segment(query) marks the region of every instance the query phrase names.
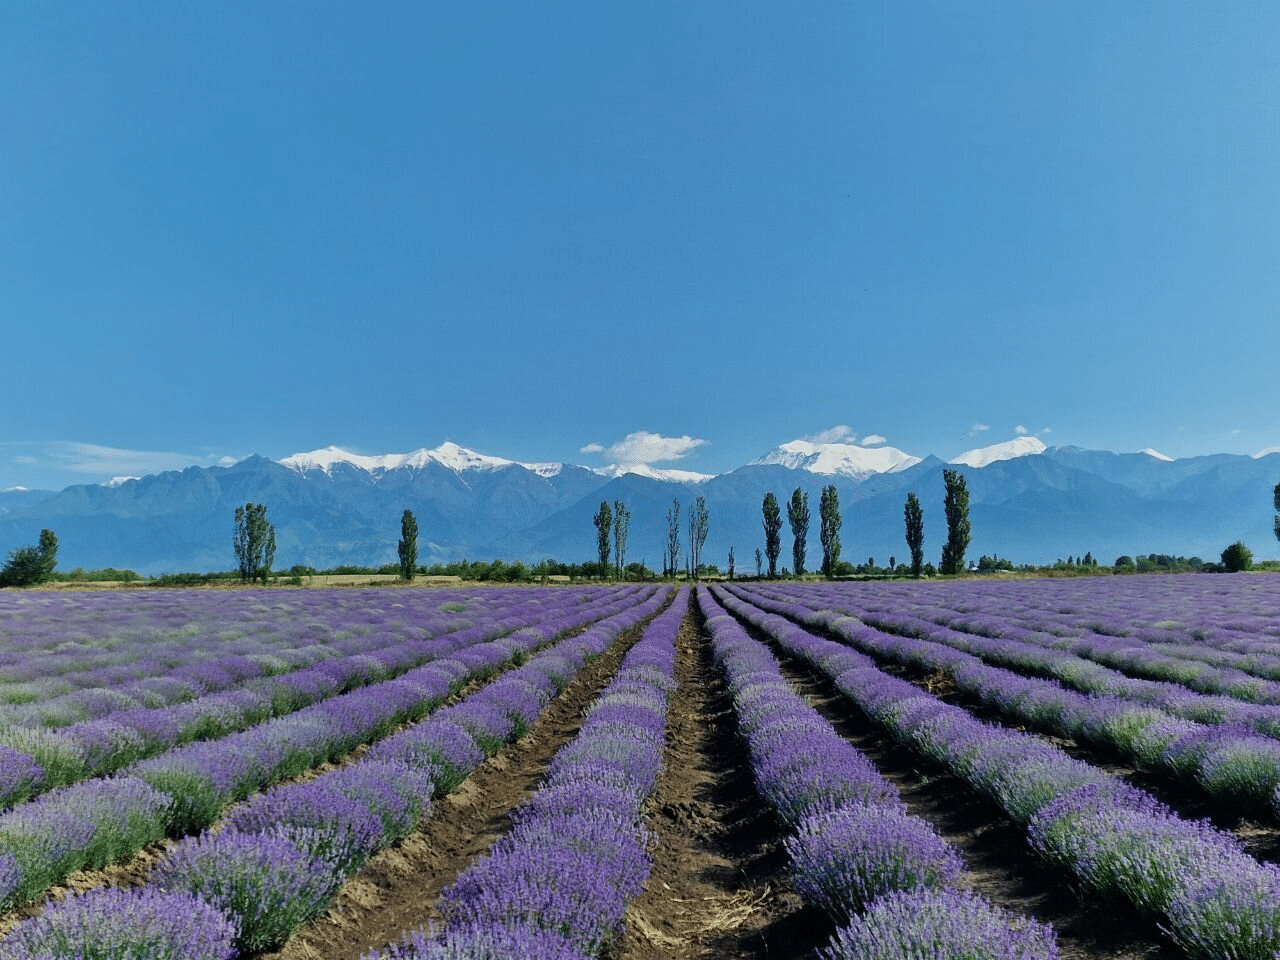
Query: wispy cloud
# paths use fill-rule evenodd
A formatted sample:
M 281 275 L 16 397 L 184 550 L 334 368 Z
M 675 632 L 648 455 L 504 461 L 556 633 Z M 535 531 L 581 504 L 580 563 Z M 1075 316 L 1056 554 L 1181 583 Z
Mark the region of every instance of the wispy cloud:
M 1260 450 L 1253 455 L 1254 458 L 1261 458 L 1268 455 L 1276 453 L 1280 453 L 1280 446 L 1272 446 Z
M 1020 424 L 1014 427 L 1015 434 L 1022 436 L 1028 435 L 1031 432 L 1024 426 Z
M 989 431 L 990 429 L 990 425 L 982 423 L 974 423 L 970 430 L 970 436 Z
M 877 446 L 887 443 L 887 438 L 881 435 L 873 434 L 863 438 L 862 443 L 863 446 Z
M 225 466 L 236 462 L 237 458 L 216 453 L 196 454 L 168 451 L 145 451 L 117 448 L 72 441 L 0 441 L 0 457 L 24 468 L 84 476 L 104 480 L 120 476 L 140 476 L 195 466 Z
M 857 435 L 849 425 L 837 425 L 826 430 L 801 438 L 808 442 L 821 444 L 830 443 L 854 443 Z
M 608 446 L 597 443 L 590 443 L 579 449 L 584 453 L 600 453 L 612 468 L 622 469 L 678 460 L 707 443 L 705 440 L 688 436 L 668 437 L 646 431 L 637 431 Z

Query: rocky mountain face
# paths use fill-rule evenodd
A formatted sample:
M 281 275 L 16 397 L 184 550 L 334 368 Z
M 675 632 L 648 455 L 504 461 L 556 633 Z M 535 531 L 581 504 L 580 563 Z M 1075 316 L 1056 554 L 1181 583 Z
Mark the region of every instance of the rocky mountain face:
M 754 550 L 763 547 L 760 503 L 769 490 L 783 503 L 797 486 L 810 494 L 809 567 L 820 565 L 817 507 L 822 486 L 835 483 L 843 512 L 842 557 L 857 563 L 907 558 L 902 510 L 907 493 L 914 490 L 924 507 L 926 558 L 936 562 L 945 536 L 942 470 L 948 466 L 937 458 L 796 448 L 696 483 L 631 472 L 612 478 L 568 464 L 521 464 L 452 447 L 444 455 L 377 458 L 301 455 L 278 462 L 255 456 L 229 467 L 197 467 L 104 485 L 76 485 L 61 491 L 0 492 L 0 553 L 36 541 L 44 526 L 59 534 L 59 569 L 118 567 L 145 573 L 230 569 L 234 508 L 248 501 L 266 503 L 277 532 L 276 567 L 393 563 L 402 510 L 411 508 L 418 519 L 420 559 L 425 563 L 458 559 L 585 560 L 595 557 L 593 516 L 601 500 L 624 500 L 632 516 L 627 559 L 660 569 L 667 540 L 667 514 L 679 500 L 682 548 L 688 546 L 687 511 L 696 496 L 705 496 L 711 521 L 703 559 L 724 568 L 732 546 L 738 571 L 754 572 Z M 1272 491 L 1280 476 L 1280 453 L 1260 458 L 1220 455 L 1171 460 L 1154 455 L 1026 446 L 1001 460 L 979 453 L 953 465 L 967 477 L 973 534 L 968 557 L 991 553 L 1021 563 L 1044 563 L 1089 552 L 1106 564 L 1121 554 L 1164 553 L 1213 559 L 1239 538 L 1260 558 L 1280 555 L 1272 530 Z M 782 560 L 789 566 L 791 533 L 784 524 Z

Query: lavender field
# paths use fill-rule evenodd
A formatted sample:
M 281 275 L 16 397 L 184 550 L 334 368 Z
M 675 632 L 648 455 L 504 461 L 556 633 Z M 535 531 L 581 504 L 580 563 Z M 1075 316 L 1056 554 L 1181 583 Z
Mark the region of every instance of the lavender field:
M 654 960 L 659 957 L 1264 958 L 1280 952 L 1280 593 L 1275 577 L 1196 575 L 909 583 L 743 582 L 679 588 L 644 584 L 508 588 L 0 593 L 0 958 L 590 958 Z

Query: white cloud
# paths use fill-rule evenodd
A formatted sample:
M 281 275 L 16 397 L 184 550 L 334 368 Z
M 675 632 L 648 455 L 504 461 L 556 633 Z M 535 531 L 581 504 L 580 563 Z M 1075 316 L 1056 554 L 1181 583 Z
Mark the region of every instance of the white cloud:
M 985 432 L 990 430 L 990 426 L 988 424 L 978 423 L 974 423 L 970 430 L 970 436 L 980 433 Z
M 1022 436 L 1029 434 L 1031 432 L 1024 426 L 1020 424 L 1014 427 L 1015 434 Z
M 195 466 L 228 466 L 236 462 L 237 458 L 216 454 L 203 455 L 166 451 L 145 451 L 117 448 L 71 441 L 0 441 L 0 456 L 7 454 L 11 462 L 48 471 L 87 475 L 107 479 L 124 475 L 139 476 Z
M 856 434 L 849 425 L 837 425 L 819 433 L 801 438 L 808 442 L 818 444 L 837 443 L 853 443 L 856 439 Z
M 887 443 L 887 438 L 881 435 L 873 434 L 863 438 L 862 442 L 862 446 L 875 446 Z
M 1253 455 L 1254 458 L 1261 458 L 1274 453 L 1280 453 L 1280 446 L 1272 446 L 1258 451 L 1258 452 Z
M 582 448 L 582 452 L 601 453 L 612 467 L 620 470 L 680 459 L 699 447 L 705 445 L 707 441 L 685 435 L 680 437 L 666 437 L 646 431 L 639 431 L 629 434 L 621 440 L 606 447 L 594 443 Z

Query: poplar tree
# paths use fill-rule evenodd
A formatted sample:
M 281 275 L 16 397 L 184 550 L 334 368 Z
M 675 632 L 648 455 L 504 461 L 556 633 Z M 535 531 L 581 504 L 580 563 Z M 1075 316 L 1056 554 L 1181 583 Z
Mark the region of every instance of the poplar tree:
M 1277 512 L 1274 518 L 1274 531 L 1278 540 L 1280 540 L 1280 483 L 1277 483 L 1273 491 L 1274 503 L 1274 507 Z
M 235 508 L 235 521 L 233 537 L 233 546 L 240 576 L 242 582 L 267 581 L 274 559 L 276 546 L 274 526 L 266 520 L 267 506 L 248 502 L 243 506 Z
M 914 492 L 909 492 L 905 503 L 904 512 L 906 531 L 906 540 L 911 556 L 911 571 L 913 578 L 919 579 L 921 575 L 923 566 L 923 515 L 921 506 L 918 498 Z
M 677 572 L 678 568 L 680 544 L 679 516 L 680 510 L 680 501 L 673 497 L 672 506 L 667 515 L 668 527 L 668 544 L 669 572 L 674 576 Z
M 689 528 L 692 569 L 692 575 L 697 579 L 701 553 L 709 532 L 709 513 L 707 509 L 705 497 L 698 496 L 689 510 Z
M 597 542 L 598 560 L 601 567 L 601 575 L 607 577 L 610 552 L 610 541 L 612 530 L 612 512 L 607 501 L 602 500 L 599 509 L 592 519 L 597 531 Z
M 810 518 L 807 493 L 797 486 L 793 494 L 787 508 L 788 521 L 793 535 L 793 568 L 797 578 L 805 573 L 805 561 L 807 549 L 807 536 Z
M 771 492 L 767 492 L 764 497 L 762 507 L 765 538 L 765 551 L 768 561 L 768 575 L 772 579 L 777 577 L 777 562 L 780 552 L 781 543 L 780 534 L 783 523 L 779 504 L 775 495 Z
M 834 484 L 823 486 L 820 499 L 820 539 L 823 551 L 822 572 L 827 578 L 831 578 L 841 550 L 841 544 L 839 533 L 842 523 L 839 508 L 838 492 Z
M 402 512 L 401 525 L 401 538 L 398 544 L 398 554 L 402 580 L 412 582 L 416 576 L 418 555 L 417 546 L 418 526 L 412 510 L 406 509 Z
M 946 493 L 944 503 L 947 526 L 947 540 L 943 547 L 940 570 L 943 574 L 958 574 L 964 570 L 964 555 L 970 541 L 969 498 L 965 478 L 958 470 L 944 469 L 943 474 Z
M 613 504 L 613 541 L 615 562 L 618 578 L 621 579 L 624 571 L 625 557 L 628 539 L 630 514 L 624 503 L 620 500 L 615 500 Z

